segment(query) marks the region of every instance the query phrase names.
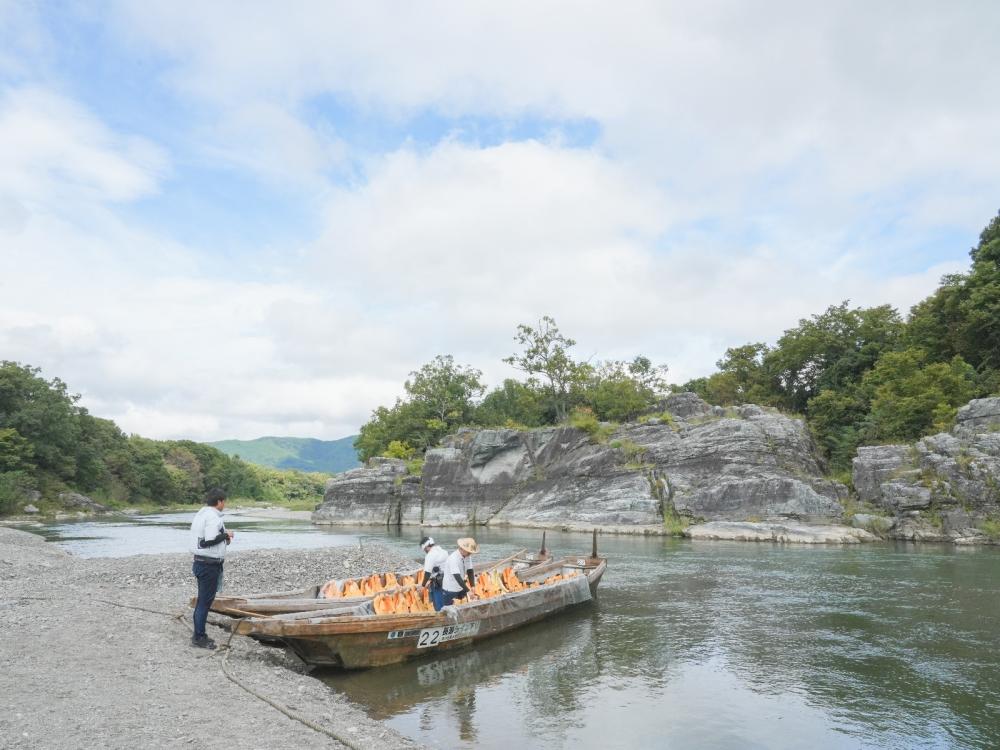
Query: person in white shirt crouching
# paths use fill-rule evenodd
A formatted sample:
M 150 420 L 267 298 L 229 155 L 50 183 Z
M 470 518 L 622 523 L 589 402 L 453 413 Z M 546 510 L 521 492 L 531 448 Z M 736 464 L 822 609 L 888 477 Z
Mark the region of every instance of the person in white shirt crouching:
M 421 542 L 421 548 L 425 554 L 423 584 L 428 587 L 430 595 L 435 611 L 439 611 L 443 605 L 443 593 L 442 586 L 445 564 L 449 556 L 447 552 L 437 544 L 432 537 L 424 537 Z
M 475 583 L 473 568 L 470 556 L 479 552 L 478 543 L 472 538 L 462 538 L 456 541 L 458 549 L 449 555 L 445 563 L 445 573 L 443 583 L 443 606 L 449 606 L 457 599 L 474 597 L 471 591 Z

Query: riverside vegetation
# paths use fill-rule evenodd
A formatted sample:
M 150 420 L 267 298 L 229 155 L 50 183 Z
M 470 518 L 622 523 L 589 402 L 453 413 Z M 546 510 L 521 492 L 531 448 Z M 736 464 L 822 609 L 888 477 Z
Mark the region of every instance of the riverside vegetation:
M 461 427 L 526 429 L 568 424 L 586 430 L 597 442 L 608 439 L 614 424 L 643 419 L 656 413 L 666 392 L 694 392 L 710 404 L 725 407 L 754 403 L 804 417 L 831 477 L 850 484 L 851 464 L 859 446 L 912 441 L 950 428 L 959 407 L 975 398 L 1000 393 L 1000 213 L 981 233 L 968 273 L 946 275 L 935 292 L 912 308 L 906 318 L 889 305 L 851 308 L 846 300 L 786 331 L 773 346 L 758 342 L 728 349 L 712 375 L 677 385 L 666 385 L 666 368 L 641 355 L 631 361 L 577 362 L 569 352 L 577 342 L 561 333 L 553 318 L 545 317 L 535 326 L 519 325 L 515 337 L 522 350 L 503 360 L 527 374 L 526 380 L 509 379 L 487 393 L 478 369 L 457 364 L 451 356 L 439 356 L 410 375 L 404 386 L 407 395 L 390 407 L 377 407 L 355 442 L 361 461 L 377 456 L 416 459 Z
M 225 486 L 231 498 L 281 504 L 300 509 L 312 509 L 322 495 L 327 475 L 265 468 L 229 456 L 214 447 L 188 440 L 165 441 L 124 434 L 113 421 L 91 415 L 58 377 L 48 381 L 41 377 L 38 368 L 5 360 L 0 363 L 0 514 L 19 512 L 29 504 L 46 513 L 68 508 L 91 511 L 112 508 L 132 508 L 149 511 L 199 503 L 210 486 Z
M 624 532 L 732 535 L 749 538 L 855 541 L 878 536 L 964 543 L 996 542 L 1000 510 L 1000 398 L 990 396 L 1000 391 L 1000 214 L 981 233 L 968 273 L 947 275 L 933 294 L 913 307 L 906 319 L 889 305 L 853 309 L 844 301 L 786 331 L 773 346 L 757 342 L 729 349 L 713 375 L 668 387 L 664 367 L 640 355 L 631 361 L 579 362 L 569 353 L 576 342 L 562 334 L 551 317 L 517 328 L 515 339 L 522 349 L 504 360 L 528 375 L 487 392 L 479 371 L 441 355 L 411 374 L 396 405 L 376 409 L 355 444 L 368 466 L 332 479 L 313 520 L 322 523 L 525 525 L 616 528 Z M 798 520 L 852 524 L 822 531 L 786 525 Z

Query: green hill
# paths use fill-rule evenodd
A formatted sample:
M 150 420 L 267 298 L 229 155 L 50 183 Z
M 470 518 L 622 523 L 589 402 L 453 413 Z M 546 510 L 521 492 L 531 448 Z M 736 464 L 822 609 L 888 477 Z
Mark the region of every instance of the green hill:
M 226 440 L 207 443 L 228 455 L 237 456 L 250 463 L 281 469 L 294 469 L 311 472 L 337 473 L 361 466 L 353 445 L 356 436 L 349 436 L 338 440 L 328 441 L 309 438 L 279 437 L 263 437 L 252 440 Z

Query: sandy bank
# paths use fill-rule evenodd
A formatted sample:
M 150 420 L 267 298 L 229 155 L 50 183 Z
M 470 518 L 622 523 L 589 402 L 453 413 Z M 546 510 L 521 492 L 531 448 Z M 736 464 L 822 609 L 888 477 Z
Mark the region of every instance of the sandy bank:
M 243 519 L 261 519 L 296 520 L 311 521 L 312 511 L 304 510 L 292 510 L 278 507 L 266 508 L 249 508 L 235 507 L 226 509 L 226 513 L 227 517 L 237 517 Z
M 6 705 L 0 716 L 0 748 L 186 748 L 215 745 L 242 748 L 337 748 L 345 745 L 289 717 L 235 685 L 222 673 L 224 651 L 209 652 L 191 648 L 188 600 L 195 590 L 187 554 L 153 555 L 124 558 L 78 559 L 26 532 L 0 527 L 0 691 Z M 373 720 L 357 706 L 307 674 L 306 668 L 284 651 L 234 637 L 227 664 L 230 673 L 253 690 L 354 745 L 369 750 L 416 747 L 415 743 Z M 298 551 L 276 550 L 234 552 L 226 566 L 227 590 L 248 592 L 279 589 L 408 563 L 384 548 L 370 546 Z M 229 635 L 221 628 L 209 625 L 209 634 L 222 643 Z

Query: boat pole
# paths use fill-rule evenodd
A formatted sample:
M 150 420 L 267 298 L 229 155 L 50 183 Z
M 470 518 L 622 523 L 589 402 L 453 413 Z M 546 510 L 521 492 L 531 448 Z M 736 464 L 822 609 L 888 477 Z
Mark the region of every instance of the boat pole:
M 597 550 L 597 535 L 598 531 L 595 526 L 593 530 L 592 539 L 592 551 L 591 560 L 595 561 L 598 559 Z
M 539 552 L 539 557 L 543 558 L 547 556 L 548 552 L 546 548 L 546 531 L 543 530 L 543 535 L 542 539 L 541 548 Z

